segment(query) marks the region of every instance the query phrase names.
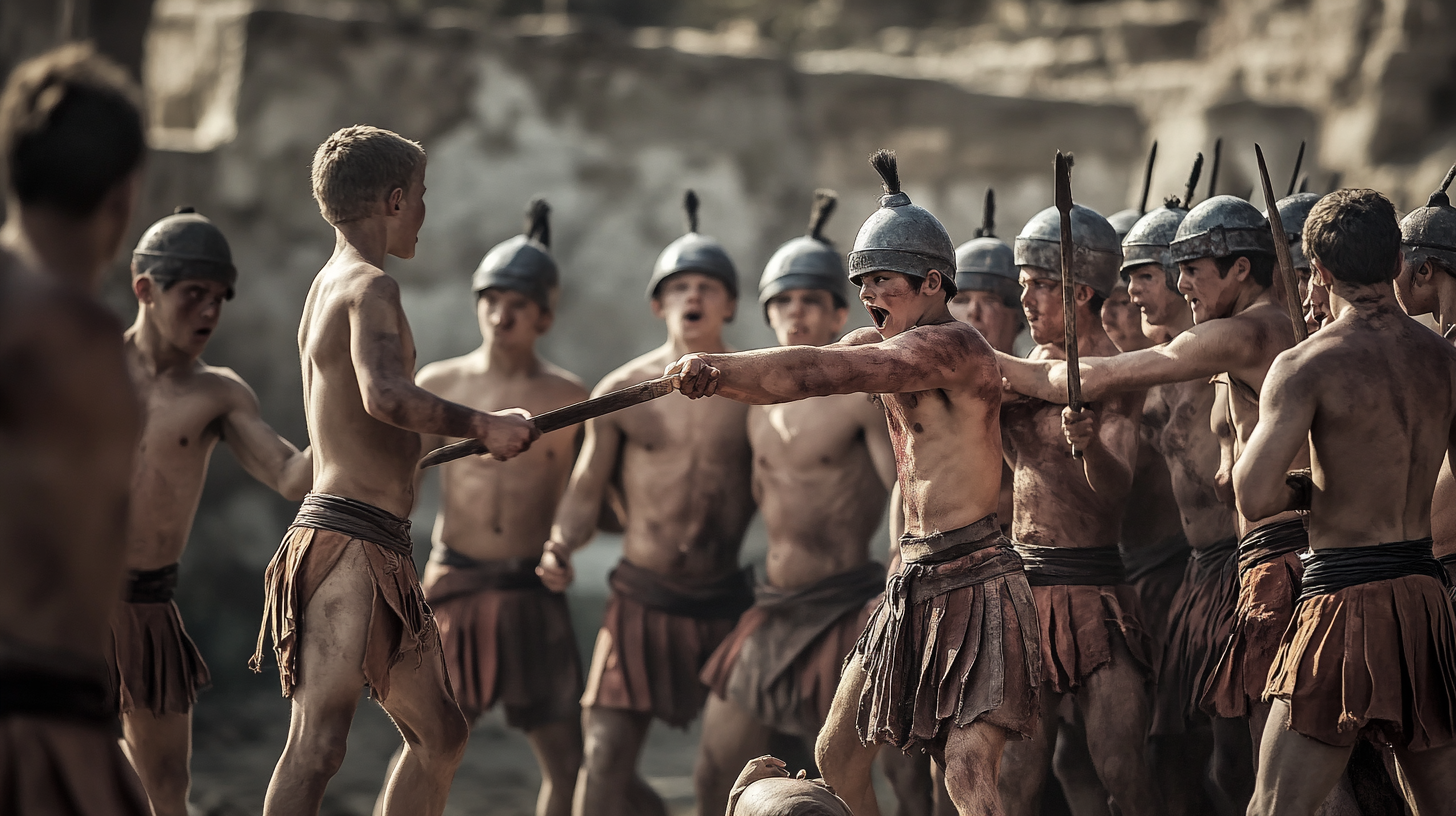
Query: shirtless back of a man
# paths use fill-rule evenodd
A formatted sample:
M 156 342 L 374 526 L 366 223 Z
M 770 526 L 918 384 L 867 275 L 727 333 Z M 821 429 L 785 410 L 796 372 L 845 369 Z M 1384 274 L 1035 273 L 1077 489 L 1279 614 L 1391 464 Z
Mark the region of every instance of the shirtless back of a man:
M 1251 814 L 1311 811 L 1332 788 L 1358 739 L 1393 745 L 1416 809 L 1437 812 L 1449 807 L 1456 790 L 1450 770 L 1456 758 L 1456 669 L 1448 656 L 1456 652 L 1456 613 L 1446 595 L 1447 575 L 1431 553 L 1430 504 L 1441 463 L 1456 446 L 1456 349 L 1402 312 L 1390 283 L 1400 268 L 1400 234 L 1391 202 L 1374 190 L 1340 190 L 1316 203 L 1305 226 L 1304 244 L 1319 283 L 1329 288 L 1334 321 L 1275 361 L 1264 389 L 1261 420 L 1234 472 L 1239 510 L 1250 519 L 1308 506 L 1311 552 L 1306 558 L 1294 621 L 1285 632 L 1264 693 L 1275 702 L 1265 729 Z M 1287 476 L 1288 463 L 1309 439 L 1313 464 L 1309 476 Z M 1345 679 L 1363 678 L 1358 692 Z

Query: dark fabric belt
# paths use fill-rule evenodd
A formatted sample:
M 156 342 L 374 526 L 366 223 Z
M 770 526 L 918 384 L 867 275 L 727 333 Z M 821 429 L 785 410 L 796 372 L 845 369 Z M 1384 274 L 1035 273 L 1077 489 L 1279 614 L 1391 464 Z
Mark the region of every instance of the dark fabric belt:
M 901 536 L 899 545 L 902 562 L 939 562 L 953 559 L 967 552 L 982 548 L 986 539 L 1001 532 L 995 512 L 961 528 L 925 536 L 913 536 L 907 532 Z M 955 555 L 946 554 L 953 548 L 957 549 Z
M 348 498 L 318 493 L 310 493 L 305 497 L 291 526 L 327 530 L 374 543 L 405 557 L 412 557 L 413 544 L 410 534 L 410 521 L 368 503 Z
M 471 583 L 482 589 L 505 590 L 546 589 L 535 571 L 540 559 L 519 558 L 499 559 L 477 559 L 460 553 L 442 545 L 433 550 L 431 560 L 448 567 L 471 572 Z
M 0 663 L 0 718 L 12 716 L 28 716 L 65 719 L 105 725 L 112 724 L 117 716 L 103 675 L 89 677 L 31 666 Z
M 1414 575 L 1425 575 L 1440 581 L 1442 586 L 1450 587 L 1450 580 L 1443 566 L 1432 554 L 1432 538 L 1361 547 L 1316 549 L 1301 556 L 1304 568 L 1298 601 L 1302 602 L 1321 595 L 1330 594 L 1352 586 Z
M 1262 527 L 1249 533 L 1238 544 L 1238 567 L 1241 575 L 1254 567 L 1272 560 L 1290 552 L 1307 549 L 1308 545 L 1308 534 L 1303 519 L 1292 519 Z
M 700 619 L 735 618 L 754 604 L 753 569 L 749 567 L 703 584 L 685 584 L 622 560 L 608 576 L 609 584 L 613 590 L 646 606 L 669 614 Z
M 780 590 L 764 583 L 755 588 L 756 605 L 765 608 L 792 607 L 802 605 L 817 605 L 822 604 L 837 605 L 866 601 L 883 591 L 886 580 L 885 566 L 877 562 L 868 562 L 850 570 L 832 575 L 806 587 L 791 591 Z
M 1127 579 L 1121 554 L 1116 547 L 1077 548 L 1017 545 L 1016 550 L 1024 563 L 1028 583 L 1033 586 L 1070 585 L 1100 586 L 1126 583 Z
M 910 562 L 904 564 L 899 572 L 889 576 L 886 586 L 886 604 L 893 617 L 902 617 L 907 608 L 952 591 L 977 584 L 982 584 L 997 578 L 1021 572 L 1023 568 L 1022 558 L 998 530 L 988 542 L 979 542 L 980 546 L 949 560 Z
M 1127 581 L 1134 582 L 1169 564 L 1186 561 L 1189 556 L 1190 550 L 1186 537 L 1181 533 L 1176 533 L 1152 545 L 1128 549 L 1119 544 L 1119 549 L 1124 566 Z
M 1191 550 L 1191 557 L 1199 563 L 1201 567 L 1221 566 L 1229 561 L 1231 555 L 1237 550 L 1238 540 L 1237 536 L 1231 536 L 1216 541 L 1205 547 Z
M 130 570 L 127 591 L 127 601 L 131 603 L 165 603 L 173 600 L 175 589 L 178 583 L 178 573 L 179 565 L 175 563 L 155 570 Z

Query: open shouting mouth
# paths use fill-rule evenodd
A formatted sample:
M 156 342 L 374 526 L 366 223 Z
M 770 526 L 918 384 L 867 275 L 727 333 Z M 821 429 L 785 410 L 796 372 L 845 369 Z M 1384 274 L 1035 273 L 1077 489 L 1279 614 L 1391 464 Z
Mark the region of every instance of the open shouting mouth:
M 686 321 L 691 323 L 695 323 L 703 319 L 703 314 L 698 311 L 687 311 L 683 316 Z
M 887 310 L 872 305 L 866 304 L 866 307 L 871 316 L 876 328 L 884 328 L 890 316 Z

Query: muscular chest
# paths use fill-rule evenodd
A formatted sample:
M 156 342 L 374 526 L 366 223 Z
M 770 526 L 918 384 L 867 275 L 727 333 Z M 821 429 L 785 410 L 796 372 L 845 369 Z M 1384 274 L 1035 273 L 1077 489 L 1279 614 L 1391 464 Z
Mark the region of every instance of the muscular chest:
M 1035 400 L 1026 400 L 1004 406 L 1002 410 L 1002 430 L 1005 443 L 1015 454 L 1019 462 L 1028 459 L 1043 460 L 1055 453 L 1066 453 L 1068 449 L 1062 429 L 1061 413 L 1064 406 Z
M 724 456 L 747 449 L 747 406 L 719 397 L 710 397 L 695 401 L 674 393 L 618 413 L 617 423 L 629 448 L 638 452 L 671 456 L 688 455 L 717 449 Z
M 1160 386 L 1159 404 L 1152 415 L 1158 425 L 1156 437 L 1160 451 L 1166 456 L 1178 457 L 1182 454 L 1195 452 L 1213 441 L 1210 423 L 1210 416 L 1214 398 L 1213 386 L 1202 382 L 1188 382 L 1170 386 Z
M 749 431 L 756 467 L 773 471 L 799 471 L 843 465 L 846 458 L 862 450 L 865 437 L 862 421 L 864 395 L 853 394 L 813 398 L 786 404 L 750 408 Z
M 164 381 L 138 382 L 138 391 L 144 411 L 139 453 L 144 460 L 160 457 L 204 457 L 222 436 L 222 418 L 225 408 L 208 388 L 193 388 Z

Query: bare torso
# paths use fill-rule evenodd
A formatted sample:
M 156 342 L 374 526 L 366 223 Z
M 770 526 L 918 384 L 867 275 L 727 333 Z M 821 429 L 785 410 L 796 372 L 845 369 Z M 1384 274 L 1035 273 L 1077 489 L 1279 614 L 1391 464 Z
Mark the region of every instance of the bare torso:
M 0 610 L 0 655 L 16 650 L 53 650 L 99 661 L 111 614 L 124 576 L 123 527 L 140 414 L 124 363 L 120 323 L 103 306 L 20 267 L 9 254 L 0 250 L 0 463 Z
M 575 457 L 575 443 L 579 428 L 575 426 L 541 436 L 528 451 L 505 463 L 482 457 L 470 457 L 440 466 L 441 506 L 433 531 L 433 541 L 464 555 L 481 560 L 516 558 L 538 559 L 549 534 L 556 505 L 565 489 Z M 420 386 L 445 399 L 485 412 L 520 406 L 535 415 L 586 399 L 588 391 L 574 375 L 543 361 L 534 371 L 509 376 L 487 370 L 484 355 L 479 352 L 426 366 L 416 379 Z M 431 446 L 453 440 L 432 437 Z
M 1452 426 L 1456 416 L 1456 348 L 1407 316 L 1393 303 L 1364 315 L 1349 310 L 1292 352 L 1301 386 L 1314 390 L 1315 411 L 1310 431 L 1315 489 L 1310 516 L 1310 540 L 1313 548 L 1354 547 L 1422 538 L 1431 534 L 1430 510 L 1434 484 L 1452 438 Z
M 1206 382 L 1190 381 L 1176 384 L 1156 386 L 1150 390 L 1144 409 L 1144 424 L 1153 430 L 1152 443 L 1165 462 L 1184 533 L 1193 549 L 1199 549 L 1236 534 L 1234 515 L 1228 505 L 1218 497 L 1215 488 L 1215 477 L 1220 465 L 1219 441 L 1210 423 L 1216 395 L 1215 386 Z
M 1062 428 L 1062 405 L 1031 399 L 1007 403 L 1002 410 L 1002 427 L 1009 462 L 1014 471 L 1014 513 L 1011 536 L 1017 543 L 1038 546 L 1083 548 L 1116 546 L 1120 540 L 1122 516 L 1130 487 L 1132 471 L 1120 489 L 1099 493 L 1089 484 L 1083 460 L 1072 457 Z M 1135 462 L 1136 425 L 1139 421 L 1144 394 L 1135 392 L 1113 396 L 1087 407 L 1097 412 L 1103 440 L 1114 434 L 1126 439 L 1119 454 Z M 1102 334 L 1079 350 L 1083 357 L 1116 355 L 1118 349 Z M 1041 346 L 1028 359 L 1043 359 L 1064 354 L 1053 346 Z
M 865 394 L 846 394 L 811 398 L 797 402 L 751 408 L 747 422 L 753 454 L 753 489 L 768 530 L 769 544 L 766 567 L 768 584 L 783 589 L 796 589 L 863 564 L 869 559 L 870 539 L 877 530 L 895 468 L 882 412 Z
M 1436 483 L 1431 511 L 1431 522 L 1434 550 L 1436 557 L 1456 555 L 1456 479 L 1449 457 L 1443 464 Z
M 747 406 L 716 397 L 694 402 L 677 392 L 608 416 L 597 424 L 599 432 L 617 434 L 620 444 L 616 470 L 626 511 L 624 557 L 634 564 L 662 574 L 697 580 L 710 580 L 736 570 L 744 533 L 754 511 L 751 483 L 751 458 L 747 430 Z M 670 352 L 662 348 L 635 360 L 604 378 L 597 392 L 613 390 L 660 377 L 665 367 L 677 358 Z
M 1160 429 L 1144 407 L 1139 427 L 1137 457 L 1128 499 L 1122 517 L 1120 545 L 1125 550 L 1134 550 L 1157 545 L 1183 532 L 1178 507 L 1174 495 L 1167 465 L 1158 448 L 1156 438 Z M 1146 405 L 1152 402 L 1153 397 L 1150 389 Z
M 396 342 L 380 342 L 380 337 L 353 338 L 350 320 L 351 303 L 372 296 L 366 289 L 373 279 L 385 277 L 380 269 L 335 258 L 315 278 L 306 301 L 298 334 L 308 432 L 314 451 L 314 491 L 365 501 L 399 516 L 409 516 L 415 497 L 415 473 L 422 446 L 419 434 L 373 418 L 365 409 L 350 347 L 357 344 L 365 355 L 398 354 L 401 359 L 394 363 L 411 372 L 416 359 L 412 334 L 397 302 L 393 304 L 401 330 Z

